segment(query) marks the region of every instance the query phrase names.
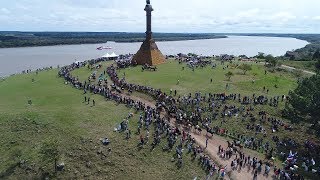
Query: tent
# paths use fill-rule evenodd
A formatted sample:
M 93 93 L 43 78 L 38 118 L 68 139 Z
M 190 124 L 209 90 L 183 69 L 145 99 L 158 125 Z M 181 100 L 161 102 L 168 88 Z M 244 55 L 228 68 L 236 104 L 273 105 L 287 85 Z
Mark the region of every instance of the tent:
M 112 58 L 117 58 L 119 56 L 117 55 L 113 52 L 110 56 Z
M 110 54 L 108 53 L 104 55 L 103 54 L 102 58 L 110 58 Z
M 107 60 L 116 60 L 118 58 L 118 54 L 117 56 L 114 52 L 111 54 L 108 53 L 104 55 L 101 57 L 104 58 Z
M 111 60 L 117 60 L 118 59 L 118 55 L 116 55 L 113 51 L 112 55 L 111 53 L 108 59 Z

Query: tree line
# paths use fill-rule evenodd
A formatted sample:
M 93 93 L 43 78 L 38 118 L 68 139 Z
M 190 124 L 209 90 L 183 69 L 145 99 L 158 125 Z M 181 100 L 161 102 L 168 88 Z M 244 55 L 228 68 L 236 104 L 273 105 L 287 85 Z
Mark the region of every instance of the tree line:
M 283 111 L 283 116 L 291 120 L 292 123 L 299 123 L 304 122 L 310 124 L 310 128 L 311 132 L 313 132 L 318 136 L 320 136 L 320 57 L 319 57 L 315 66 L 317 74 L 307 78 L 304 78 L 302 81 L 298 82 L 298 87 L 294 90 L 289 92 L 289 98 L 287 102 Z
M 105 32 L 0 32 L 0 48 L 20 47 L 37 46 L 65 45 L 70 44 L 83 44 L 106 43 L 107 41 L 124 42 L 141 42 L 145 40 L 145 34 L 143 33 L 106 32 Z M 194 34 L 172 33 L 154 33 L 154 39 L 157 41 L 177 41 L 184 40 L 207 39 L 222 38 L 226 38 L 226 36 L 213 34 Z

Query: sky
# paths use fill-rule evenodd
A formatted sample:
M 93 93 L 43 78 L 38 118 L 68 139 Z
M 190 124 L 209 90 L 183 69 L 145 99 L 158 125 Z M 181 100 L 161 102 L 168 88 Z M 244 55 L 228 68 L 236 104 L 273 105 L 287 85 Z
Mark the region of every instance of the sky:
M 203 33 L 320 33 L 320 0 L 150 0 L 154 9 L 152 22 L 153 32 Z M 145 15 L 144 8 L 146 0 L 0 0 L 0 31 L 78 31 L 111 32 L 145 32 Z

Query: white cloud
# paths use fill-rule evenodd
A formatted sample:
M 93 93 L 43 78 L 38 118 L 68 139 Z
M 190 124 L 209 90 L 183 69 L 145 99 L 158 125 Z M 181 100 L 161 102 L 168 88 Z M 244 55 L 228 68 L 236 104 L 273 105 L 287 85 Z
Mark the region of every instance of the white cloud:
M 153 23 L 154 31 L 160 32 L 290 32 L 294 33 L 305 32 L 304 29 L 316 33 L 319 29 L 319 24 L 320 16 L 317 12 L 317 8 L 320 4 L 319 0 L 310 0 L 306 3 L 299 0 L 223 0 L 150 0 L 155 10 L 153 13 Z M 33 0 L 15 0 L 13 4 L 10 0 L 0 0 L 0 30 L 22 30 L 51 31 L 133 31 L 145 32 L 145 14 L 144 10 L 145 1 L 129 0 L 57 0 L 53 1 Z
M 259 16 L 259 14 L 261 11 L 260 9 L 256 8 L 254 9 L 250 9 L 246 11 L 243 11 L 237 14 L 237 17 L 240 18 L 251 18 Z
M 10 14 L 12 12 L 6 8 L 1 8 L 0 11 L 1 13 L 6 14 Z
M 289 12 L 279 12 L 277 13 L 272 15 L 270 19 L 276 21 L 280 21 L 284 22 L 282 21 L 287 21 L 292 20 L 296 18 L 297 17 L 293 15 Z
M 312 20 L 320 20 L 320 16 L 316 16 L 312 18 L 314 19 Z

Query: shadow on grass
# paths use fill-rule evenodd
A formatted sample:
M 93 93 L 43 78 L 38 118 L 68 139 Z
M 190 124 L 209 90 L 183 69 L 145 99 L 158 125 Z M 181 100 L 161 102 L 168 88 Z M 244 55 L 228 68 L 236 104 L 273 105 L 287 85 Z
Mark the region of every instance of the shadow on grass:
M 20 163 L 16 163 L 12 165 L 7 169 L 6 170 L 6 171 L 1 173 L 0 175 L 0 179 L 4 179 L 8 177 L 12 174 L 13 174 L 17 166 L 18 168 L 19 164 Z

